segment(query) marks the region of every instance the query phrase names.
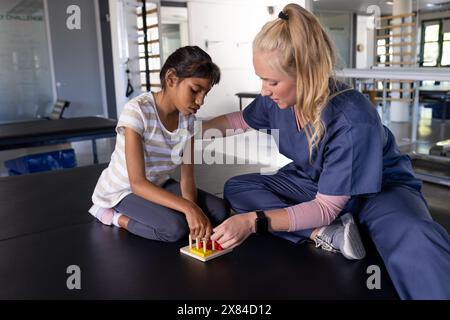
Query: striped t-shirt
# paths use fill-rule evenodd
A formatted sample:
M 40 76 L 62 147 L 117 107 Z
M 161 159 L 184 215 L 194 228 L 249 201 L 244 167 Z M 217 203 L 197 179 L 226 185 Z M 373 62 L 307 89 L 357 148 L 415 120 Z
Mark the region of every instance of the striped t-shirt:
M 193 114 L 186 116 L 180 113 L 178 127 L 175 131 L 171 132 L 166 129 L 160 120 L 152 93 L 145 93 L 127 102 L 121 114 L 116 129 L 117 135 L 115 148 L 108 167 L 103 171 L 96 185 L 92 198 L 93 204 L 105 208 L 111 208 L 118 204 L 123 198 L 132 192 L 127 172 L 125 153 L 125 127 L 132 129 L 142 137 L 142 143 L 144 154 L 146 178 L 155 185 L 162 186 L 169 178 L 169 174 L 173 172 L 181 163 L 182 152 L 186 144 L 195 133 L 194 128 L 196 118 Z

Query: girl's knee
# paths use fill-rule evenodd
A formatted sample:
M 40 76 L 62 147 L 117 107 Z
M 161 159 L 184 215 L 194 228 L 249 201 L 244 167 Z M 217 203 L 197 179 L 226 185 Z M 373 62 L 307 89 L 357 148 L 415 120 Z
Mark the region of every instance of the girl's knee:
M 182 239 L 187 236 L 187 232 L 184 231 L 182 232 L 167 234 L 161 234 L 159 235 L 162 241 L 169 242 L 176 242 Z
M 162 228 L 157 229 L 156 232 L 161 241 L 170 242 L 176 242 L 187 236 L 189 229 L 184 217 L 177 218 L 179 219 L 174 219 L 169 222 Z

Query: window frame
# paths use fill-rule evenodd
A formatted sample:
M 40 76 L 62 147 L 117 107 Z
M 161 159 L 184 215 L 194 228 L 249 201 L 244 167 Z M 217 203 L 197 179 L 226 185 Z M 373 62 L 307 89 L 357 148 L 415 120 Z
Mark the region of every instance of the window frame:
M 442 65 L 443 46 L 444 42 L 443 37 L 444 39 L 443 24 L 444 20 L 450 20 L 450 18 L 435 18 L 421 21 L 421 32 L 420 55 L 420 62 L 419 66 L 425 68 L 449 68 L 450 64 L 448 65 Z M 425 36 L 425 29 L 427 25 L 433 24 L 433 21 L 439 25 L 438 42 L 437 40 L 438 46 L 438 56 L 436 61 L 436 65 L 432 66 L 424 66 L 424 58 Z

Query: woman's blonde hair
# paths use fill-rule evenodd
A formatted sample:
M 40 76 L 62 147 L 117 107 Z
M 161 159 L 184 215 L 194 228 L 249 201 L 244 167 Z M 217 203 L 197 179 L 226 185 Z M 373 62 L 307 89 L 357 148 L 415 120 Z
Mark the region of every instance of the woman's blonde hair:
M 334 70 L 336 61 L 335 50 L 332 42 L 315 16 L 297 4 L 288 4 L 283 9 L 280 18 L 265 24 L 253 41 L 253 53 L 266 53 L 275 52 L 276 59 L 267 61 L 271 67 L 296 79 L 296 93 L 297 101 L 295 106 L 297 121 L 306 124 L 304 128 L 309 146 L 309 159 L 312 160 L 313 152 L 318 145 L 325 133 L 325 127 L 321 119 L 321 114 L 328 101 L 330 93 L 329 81 L 334 78 Z

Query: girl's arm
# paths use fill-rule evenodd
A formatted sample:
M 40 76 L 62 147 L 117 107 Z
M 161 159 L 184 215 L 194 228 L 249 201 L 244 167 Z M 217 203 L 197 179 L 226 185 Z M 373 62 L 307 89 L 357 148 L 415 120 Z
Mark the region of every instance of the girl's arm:
M 155 185 L 146 179 L 145 172 L 144 154 L 142 144 L 142 137 L 133 130 L 129 128 L 125 128 L 125 154 L 128 176 L 130 181 L 130 185 L 133 193 L 145 199 L 158 204 L 184 213 L 188 211 L 189 207 L 189 201 L 173 194 Z
M 183 163 L 181 166 L 181 176 L 180 183 L 182 196 L 183 198 L 195 203 L 197 202 L 197 190 L 195 181 L 194 170 L 194 137 L 192 137 L 190 141 L 186 146 L 183 155 Z
M 173 194 L 155 185 L 146 179 L 145 170 L 144 156 L 141 136 L 132 129 L 125 127 L 125 154 L 128 174 L 132 191 L 135 194 L 145 199 L 171 209 L 184 213 L 190 230 L 190 235 L 194 238 L 198 238 L 209 237 L 212 231 L 211 223 L 200 208 L 193 202 Z

